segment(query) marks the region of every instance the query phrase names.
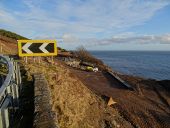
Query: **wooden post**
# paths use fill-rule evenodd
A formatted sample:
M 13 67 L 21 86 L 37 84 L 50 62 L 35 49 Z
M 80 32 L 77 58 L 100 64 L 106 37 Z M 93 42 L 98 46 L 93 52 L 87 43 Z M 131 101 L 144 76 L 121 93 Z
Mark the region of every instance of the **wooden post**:
M 41 61 L 41 57 L 38 57 L 38 62 L 40 65 Z
M 26 55 L 26 65 L 28 62 L 28 57 Z
M 51 58 L 52 66 L 54 62 L 54 60 L 53 55 Z
M 36 59 L 34 56 L 33 59 L 34 64 Z
M 0 52 L 2 55 L 2 51 L 3 49 L 2 44 L 0 44 Z
M 27 65 L 28 62 L 27 57 L 28 56 L 24 57 L 24 60 Z

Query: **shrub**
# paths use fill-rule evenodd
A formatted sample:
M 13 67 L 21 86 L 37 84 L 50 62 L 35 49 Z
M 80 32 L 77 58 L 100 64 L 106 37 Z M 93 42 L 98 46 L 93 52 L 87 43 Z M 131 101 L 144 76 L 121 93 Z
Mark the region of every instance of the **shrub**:
M 82 61 L 85 62 L 89 62 L 95 64 L 96 66 L 103 65 L 103 62 L 100 60 L 91 55 L 83 46 L 79 47 L 78 47 L 75 52 L 74 52 L 76 57 Z

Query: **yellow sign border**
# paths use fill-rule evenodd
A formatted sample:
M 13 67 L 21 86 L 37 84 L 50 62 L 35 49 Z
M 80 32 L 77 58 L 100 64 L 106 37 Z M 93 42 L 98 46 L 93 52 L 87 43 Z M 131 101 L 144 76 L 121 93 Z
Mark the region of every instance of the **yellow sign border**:
M 23 57 L 24 56 L 56 56 L 57 54 L 57 41 L 55 40 L 17 40 L 18 42 L 18 50 L 19 56 Z M 54 43 L 54 52 L 52 53 L 32 53 L 30 54 L 26 53 L 22 53 L 22 45 L 20 44 L 25 43 L 29 43 L 27 42 L 32 43 Z

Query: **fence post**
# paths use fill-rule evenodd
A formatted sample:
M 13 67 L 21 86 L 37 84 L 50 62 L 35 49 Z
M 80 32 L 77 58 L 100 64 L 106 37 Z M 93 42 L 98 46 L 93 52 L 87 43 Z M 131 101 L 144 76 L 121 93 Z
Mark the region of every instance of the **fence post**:
M 0 52 L 2 55 L 3 52 L 3 48 L 1 43 L 0 45 Z

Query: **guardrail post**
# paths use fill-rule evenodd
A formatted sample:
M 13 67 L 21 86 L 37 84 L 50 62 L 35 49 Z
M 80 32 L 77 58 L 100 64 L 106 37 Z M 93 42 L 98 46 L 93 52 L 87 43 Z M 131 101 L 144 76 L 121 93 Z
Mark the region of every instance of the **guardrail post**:
M 20 66 L 18 64 L 18 80 L 19 90 L 19 94 L 20 94 L 22 89 L 22 85 L 21 82 L 22 84 L 21 77 Z
M 10 102 L 11 98 L 10 96 L 7 96 L 6 100 L 4 101 L 0 109 L 0 128 L 9 128 L 10 122 L 10 114 L 11 116 L 9 109 L 9 108 L 11 104 Z
M 12 90 L 13 94 L 13 100 L 14 106 L 12 107 L 18 108 L 19 104 L 19 100 L 18 87 L 15 83 L 13 83 L 12 88 L 13 92 Z
M 1 110 L 0 111 L 0 127 L 3 128 L 3 118 Z
M 9 128 L 10 123 L 9 118 L 9 109 L 7 108 L 5 109 L 0 109 L 0 128 Z
M 9 69 L 7 76 L 5 80 L 0 88 L 0 128 L 8 128 L 10 127 L 13 115 L 16 111 L 15 110 L 19 108 L 19 90 L 21 87 L 21 79 L 20 68 L 17 62 L 13 62 L 15 61 L 11 58 L 4 56 L 0 56 L 0 61 L 8 66 L 8 71 Z M 14 111 L 11 111 L 11 107 L 12 109 Z

